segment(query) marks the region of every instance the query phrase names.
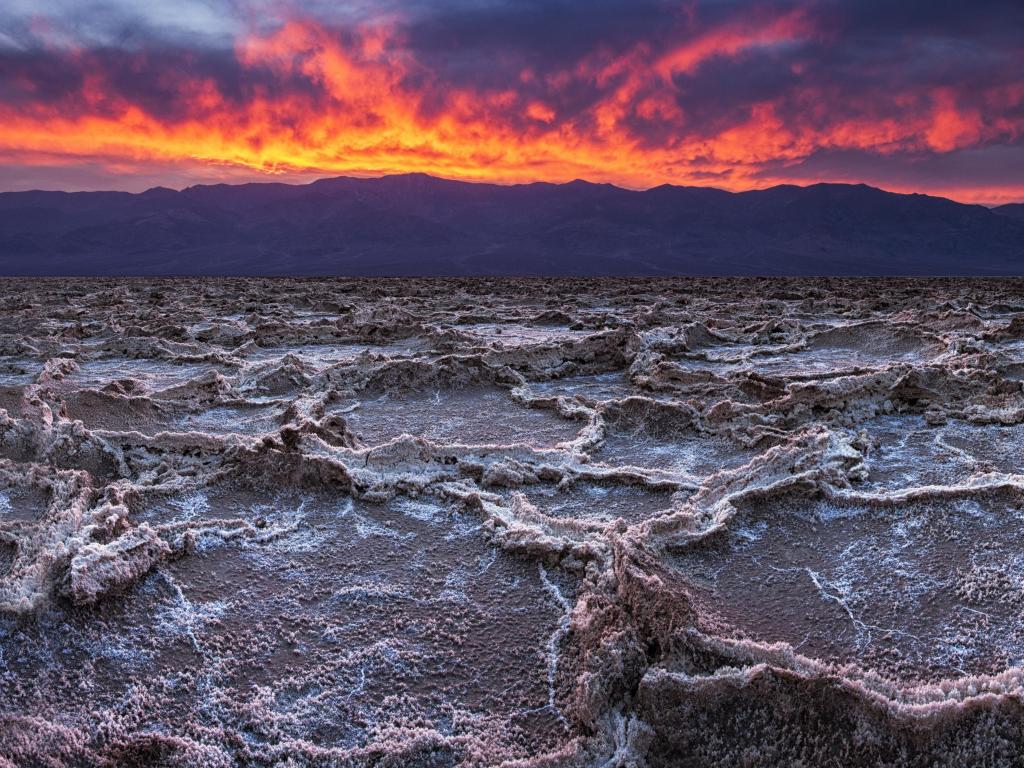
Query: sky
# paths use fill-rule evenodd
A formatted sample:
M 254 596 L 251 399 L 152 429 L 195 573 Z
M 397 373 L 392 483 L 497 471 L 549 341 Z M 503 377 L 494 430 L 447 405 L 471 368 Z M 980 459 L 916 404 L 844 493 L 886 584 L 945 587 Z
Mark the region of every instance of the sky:
M 621 0 L 304 0 L 5 0 L 0 6 L 0 189 L 142 189 L 224 181 L 306 181 L 325 176 L 423 172 L 451 178 L 509 183 L 582 179 L 640 189 L 667 183 L 743 190 L 785 183 L 851 182 L 988 204 L 1024 201 L 1024 1 L 1013 0 L 790 0 L 786 2 Z

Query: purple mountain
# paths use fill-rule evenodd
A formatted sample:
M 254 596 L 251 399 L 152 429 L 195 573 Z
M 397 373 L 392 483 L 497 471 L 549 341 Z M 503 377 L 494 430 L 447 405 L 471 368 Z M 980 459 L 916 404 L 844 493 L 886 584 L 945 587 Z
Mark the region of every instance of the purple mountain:
M 331 178 L 306 185 L 266 184 L 196 186 L 180 191 L 157 188 L 138 194 L 110 192 L 20 192 L 0 194 L 0 275 L 920 275 L 1024 275 L 1024 205 L 990 209 L 929 196 L 894 194 L 863 185 L 782 186 L 743 193 L 667 185 L 640 192 L 585 182 L 507 186 L 458 182 L 414 174 L 371 179 Z

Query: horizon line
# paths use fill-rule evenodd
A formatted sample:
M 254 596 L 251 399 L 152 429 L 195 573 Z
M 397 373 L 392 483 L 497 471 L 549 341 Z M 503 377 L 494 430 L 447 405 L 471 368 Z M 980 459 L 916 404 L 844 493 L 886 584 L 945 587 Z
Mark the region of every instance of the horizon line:
M 216 187 L 239 187 L 255 185 L 277 185 L 295 187 L 309 186 L 326 181 L 341 179 L 362 180 L 368 181 L 407 177 L 421 177 L 450 183 L 500 187 L 524 187 L 540 185 L 559 187 L 577 184 L 612 188 L 627 192 L 642 193 L 662 188 L 710 190 L 732 195 L 737 195 L 783 188 L 807 189 L 824 186 L 863 187 L 898 196 L 915 196 L 946 200 L 962 205 L 975 205 L 990 209 L 995 209 L 1003 206 L 1024 204 L 1024 199 L 992 203 L 968 201 L 929 192 L 896 190 L 861 182 L 831 181 L 818 181 L 806 184 L 800 184 L 788 182 L 740 190 L 731 190 L 711 185 L 662 183 L 648 187 L 631 187 L 613 183 L 579 178 L 563 181 L 550 181 L 541 179 L 525 182 L 447 177 L 420 171 L 371 174 L 340 174 L 319 176 L 308 180 L 277 181 L 272 179 L 243 181 L 211 181 L 179 186 L 156 185 L 139 191 L 103 188 L 89 189 L 64 189 L 35 187 L 22 189 L 1 189 L 0 195 L 38 193 L 83 194 L 117 194 L 140 195 L 162 190 L 178 193 L 197 188 Z

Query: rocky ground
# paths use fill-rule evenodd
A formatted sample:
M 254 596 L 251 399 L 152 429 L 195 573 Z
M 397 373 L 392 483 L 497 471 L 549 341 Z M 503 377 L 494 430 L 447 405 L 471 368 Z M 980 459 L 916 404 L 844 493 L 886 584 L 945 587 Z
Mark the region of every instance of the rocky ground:
M 1024 763 L 1024 551 L 1019 544 L 1024 502 L 1024 282 L 1009 280 L 246 280 L 6 280 L 0 287 L 0 766 L 675 766 L 1018 765 Z

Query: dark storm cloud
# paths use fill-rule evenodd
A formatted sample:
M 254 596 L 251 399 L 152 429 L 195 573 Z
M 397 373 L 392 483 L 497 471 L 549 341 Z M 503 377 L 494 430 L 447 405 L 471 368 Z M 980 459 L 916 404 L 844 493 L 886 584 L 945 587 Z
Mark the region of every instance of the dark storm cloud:
M 452 72 L 472 79 L 489 77 L 491 68 L 506 66 L 527 66 L 543 71 L 571 66 L 598 48 L 620 53 L 642 41 L 656 49 L 667 45 L 672 35 L 684 31 L 688 16 L 680 3 L 646 0 L 597 0 L 591 3 L 527 0 L 515 3 L 483 3 L 475 7 L 441 7 L 432 14 L 418 20 L 409 30 L 409 41 L 412 47 L 439 64 L 453 63 Z
M 158 47 L 131 50 L 111 47 L 56 54 L 48 50 L 33 49 L 26 51 L 0 50 L 0 101 L 26 110 L 54 103 L 70 109 L 103 110 L 106 106 L 116 111 L 126 102 L 137 106 L 149 114 L 164 120 L 182 120 L 192 118 L 201 107 L 192 98 L 191 87 L 198 81 L 209 81 L 216 84 L 219 95 L 226 101 L 244 105 L 257 93 L 271 98 L 288 94 L 317 94 L 318 88 L 305 77 L 281 75 L 259 66 L 242 66 L 233 49 L 167 47 L 162 44 Z M 93 79 L 103 82 L 102 93 L 89 86 Z
M 0 61 L 4 70 L 2 96 L 6 101 L 28 98 L 25 79 L 35 86 L 36 99 L 54 99 L 80 86 L 83 71 L 92 68 L 107 74 L 117 92 L 154 110 L 174 112 L 175 76 L 212 78 L 229 98 L 244 99 L 252 86 L 275 87 L 258 72 L 240 71 L 234 56 L 234 43 L 254 28 L 278 26 L 290 19 L 312 18 L 334 27 L 340 39 L 349 25 L 384 19 L 397 21 L 405 47 L 435 76 L 441 74 L 446 84 L 484 88 L 532 88 L 520 78 L 525 69 L 542 76 L 567 70 L 599 52 L 611 57 L 643 45 L 652 57 L 707 30 L 746 17 L 803 9 L 816 27 L 816 38 L 765 54 L 709 60 L 700 72 L 676 75 L 680 103 L 699 120 L 728 115 L 737 105 L 778 98 L 800 83 L 842 88 L 853 101 L 888 87 L 982 86 L 1019 82 L 1024 64 L 1024 3 L 990 0 L 984 3 L 860 0 L 765 3 L 722 0 L 701 3 L 658 0 L 495 0 L 359 4 L 276 2 L 260 0 L 186 0 L 174 3 L 56 1 L 47 12 L 24 0 L 17 0 L 0 14 Z M 554 86 L 535 85 L 538 95 L 552 96 L 569 112 L 584 109 L 602 93 L 577 82 L 577 93 L 554 93 Z

